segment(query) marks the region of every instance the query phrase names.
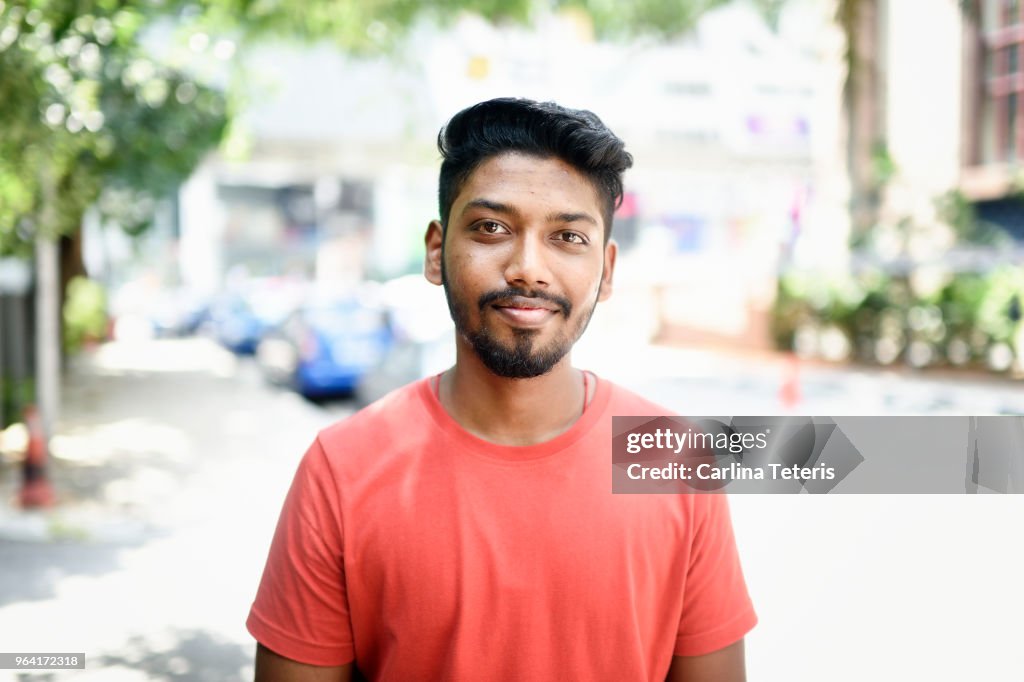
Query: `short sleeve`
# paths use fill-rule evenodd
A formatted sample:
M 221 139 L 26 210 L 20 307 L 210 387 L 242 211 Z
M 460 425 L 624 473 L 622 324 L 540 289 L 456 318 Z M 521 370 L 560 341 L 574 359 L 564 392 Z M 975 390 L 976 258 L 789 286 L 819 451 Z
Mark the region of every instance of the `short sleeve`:
M 346 593 L 343 558 L 343 527 L 338 492 L 323 448 L 317 439 L 302 459 L 283 506 L 262 578 L 246 624 L 249 631 L 258 642 L 281 656 L 307 664 L 329 666 L 346 664 L 354 659 L 353 639 Z
M 683 607 L 674 652 L 678 656 L 698 656 L 717 651 L 739 640 L 756 625 L 757 619 L 745 582 L 735 541 L 726 494 L 697 494 L 692 497 L 696 517 L 693 533 L 689 567 L 685 583 Z

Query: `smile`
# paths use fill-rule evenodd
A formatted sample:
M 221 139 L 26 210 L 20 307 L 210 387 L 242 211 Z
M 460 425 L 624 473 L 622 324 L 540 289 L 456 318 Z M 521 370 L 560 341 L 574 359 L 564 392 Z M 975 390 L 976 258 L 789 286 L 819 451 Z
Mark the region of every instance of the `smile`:
M 488 308 L 495 311 L 505 324 L 517 329 L 540 329 L 552 318 L 560 314 L 568 318 L 572 307 L 570 302 L 563 297 L 548 293 L 529 295 L 520 289 L 510 287 L 504 290 L 493 291 L 481 296 L 479 303 L 482 312 Z
M 520 305 L 495 305 L 491 307 L 507 322 L 513 326 L 522 327 L 540 327 L 556 314 L 556 311 L 542 307 L 520 307 Z

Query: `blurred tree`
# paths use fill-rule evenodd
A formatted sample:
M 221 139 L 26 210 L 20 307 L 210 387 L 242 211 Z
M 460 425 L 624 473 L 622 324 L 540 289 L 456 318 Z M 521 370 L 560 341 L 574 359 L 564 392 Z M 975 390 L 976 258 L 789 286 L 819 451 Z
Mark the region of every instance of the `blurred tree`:
M 768 25 L 774 30 L 778 29 L 781 16 L 785 6 L 792 0 L 754 0 L 755 5 L 760 11 L 764 17 Z
M 59 356 L 62 308 L 69 280 L 83 272 L 80 239 L 82 218 L 90 206 L 98 206 L 102 219 L 118 223 L 130 232 L 139 232 L 151 222 L 158 199 L 167 195 L 188 175 L 204 153 L 219 141 L 227 121 L 227 100 L 221 92 L 198 81 L 192 74 L 154 60 L 142 47 L 143 32 L 164 4 L 142 0 L 0 0 L 0 256 L 36 254 L 36 394 L 45 433 L 51 434 L 59 402 Z
M 227 121 L 227 100 L 221 92 L 197 81 L 192 74 L 155 61 L 141 46 L 140 37 L 152 15 L 151 2 L 37 0 L 6 3 L 0 0 L 0 256 L 37 254 L 37 310 L 36 351 L 39 394 L 46 429 L 51 428 L 58 402 L 56 381 L 63 330 L 59 311 L 63 309 L 69 281 L 85 274 L 81 252 L 81 223 L 86 210 L 96 205 L 102 219 L 137 234 L 150 224 L 159 199 L 169 195 L 221 136 Z
M 49 335 L 71 278 L 85 273 L 81 263 L 81 223 L 86 210 L 96 206 L 102 220 L 138 234 L 151 223 L 158 200 L 171 194 L 210 149 L 218 144 L 229 124 L 230 108 L 226 93 L 197 77 L 197 72 L 156 58 L 144 46 L 153 28 L 176 27 L 196 52 L 225 35 L 237 40 L 284 37 L 308 41 L 330 40 L 349 53 L 385 52 L 394 47 L 420 17 L 443 23 L 464 12 L 476 13 L 492 21 L 528 22 L 535 13 L 575 9 L 587 13 L 600 37 L 627 37 L 647 33 L 664 39 L 690 30 L 702 13 L 729 0 L 634 0 L 626 4 L 605 0 L 165 0 L 0 0 L 0 256 L 37 254 L 39 337 Z M 56 411 L 56 338 L 42 340 L 37 355 L 48 368 L 38 390 L 51 394 L 43 413 Z M 51 281 L 52 240 L 60 240 L 59 283 Z M 751 0 L 772 16 L 782 0 Z
M 248 38 L 285 37 L 302 40 L 329 40 L 354 53 L 388 51 L 419 17 L 445 22 L 464 12 L 475 12 L 492 21 L 528 21 L 535 12 L 577 8 L 590 15 L 598 35 L 623 37 L 645 33 L 666 38 L 689 30 L 702 13 L 728 0 L 637 0 L 628 4 L 595 0 L 550 0 L 539 5 L 533 0 L 377 0 L 306 0 L 288 3 L 247 0 L 0 0 L 0 255 L 28 255 L 35 237 L 62 238 L 62 285 L 82 272 L 78 234 L 83 214 L 91 205 L 98 208 L 102 219 L 137 234 L 149 225 L 159 199 L 169 194 L 221 138 L 228 123 L 229 106 L 225 94 L 198 80 L 194 73 L 162 63 L 142 48 L 146 30 L 165 18 L 202 43 L 214 34 Z M 783 0 L 753 0 L 769 16 L 776 16 Z
M 493 22 L 528 22 L 539 13 L 572 9 L 581 10 L 590 17 L 598 35 L 602 37 L 632 37 L 643 34 L 665 38 L 680 35 L 692 28 L 702 13 L 731 0 L 633 0 L 627 3 L 608 0 L 410 0 L 298 0 L 290 3 L 261 0 L 198 0 L 190 16 L 213 32 L 242 30 L 248 36 L 296 37 L 309 40 L 330 39 L 349 52 L 373 52 L 393 46 L 418 19 L 426 18 L 444 24 L 463 13 L 475 13 Z M 769 16 L 776 15 L 784 0 L 750 0 Z
M 253 0 L 0 0 L 0 255 L 27 253 L 35 236 L 74 235 L 88 206 L 97 206 L 103 218 L 138 234 L 150 223 L 156 202 L 185 178 L 205 152 L 218 143 L 228 123 L 228 102 L 223 93 L 199 81 L 194 73 L 158 61 L 141 46 L 147 30 L 164 18 L 201 42 L 219 34 L 248 39 L 280 37 L 311 41 L 328 39 L 349 52 L 381 52 L 392 48 L 418 18 L 430 18 L 443 23 L 464 12 L 475 12 L 492 21 L 528 22 L 536 12 L 574 8 L 586 12 L 600 36 L 625 37 L 646 34 L 666 38 L 689 31 L 702 13 L 729 0 L 638 0 L 626 4 L 599 0 L 485 0 L 375 0 L 302 0 L 287 3 Z M 785 0 L 750 0 L 775 21 Z
M 150 223 L 157 200 L 165 196 L 189 174 L 203 154 L 218 142 L 227 122 L 227 100 L 221 92 L 197 81 L 193 75 L 158 62 L 141 49 L 140 34 L 152 15 L 153 2 L 76 2 L 45 0 L 5 4 L 0 2 L 0 254 L 27 254 L 36 235 L 51 238 L 77 233 L 84 211 L 95 204 L 103 218 L 123 226 L 129 232 L 140 232 Z

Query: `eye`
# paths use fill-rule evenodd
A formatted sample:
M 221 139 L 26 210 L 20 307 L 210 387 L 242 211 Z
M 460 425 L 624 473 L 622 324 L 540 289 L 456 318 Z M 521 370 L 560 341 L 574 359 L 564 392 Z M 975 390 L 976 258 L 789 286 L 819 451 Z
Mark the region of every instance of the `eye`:
M 484 234 L 492 235 L 496 235 L 509 232 L 505 226 L 498 222 L 490 220 L 484 220 L 477 224 L 475 228 L 478 231 Z
M 570 231 L 564 231 L 557 234 L 557 239 L 568 244 L 579 245 L 584 245 L 588 243 L 587 238 L 579 233 Z

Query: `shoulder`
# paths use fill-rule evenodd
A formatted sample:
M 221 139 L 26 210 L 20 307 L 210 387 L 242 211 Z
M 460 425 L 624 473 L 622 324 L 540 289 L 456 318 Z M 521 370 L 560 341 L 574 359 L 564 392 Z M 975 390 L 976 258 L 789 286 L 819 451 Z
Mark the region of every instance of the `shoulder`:
M 674 414 L 671 410 L 613 382 L 599 378 L 609 392 L 608 408 L 611 414 L 618 416 L 668 416 Z
M 365 453 L 369 456 L 381 454 L 395 449 L 404 443 L 429 434 L 431 417 L 425 407 L 422 395 L 427 379 L 413 382 L 395 390 L 350 416 L 323 429 L 318 433 L 317 442 L 330 462 L 342 456 L 353 457 Z

